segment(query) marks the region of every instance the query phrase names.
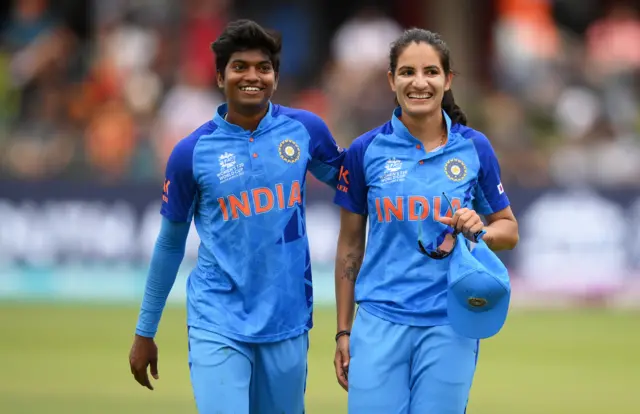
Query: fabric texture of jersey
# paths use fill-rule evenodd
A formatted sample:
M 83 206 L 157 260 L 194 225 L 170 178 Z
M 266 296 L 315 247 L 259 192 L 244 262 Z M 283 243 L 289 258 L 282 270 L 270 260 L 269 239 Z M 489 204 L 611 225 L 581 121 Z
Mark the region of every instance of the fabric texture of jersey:
M 453 124 L 443 110 L 449 138 L 444 146 L 434 151 L 425 152 L 420 141 L 411 135 L 400 119 L 401 110 L 398 106 L 389 122 L 357 138 L 347 150 L 335 198 L 337 204 L 352 212 L 368 216 L 368 237 L 364 260 L 355 285 L 356 302 L 372 314 L 395 323 L 419 326 L 447 324 L 447 278 L 449 259 L 435 260 L 423 255 L 418 248 L 418 221 L 422 221 L 424 237 L 430 250 L 440 245 L 450 229 L 436 220 L 440 217 L 453 214 L 442 192 L 444 192 L 456 209 L 464 207 L 471 208 L 483 215 L 499 212 L 510 204 L 501 182 L 499 165 L 491 144 L 483 134 L 471 128 L 458 124 Z
M 168 220 L 188 223 L 193 217 L 200 240 L 197 264 L 190 274 L 187 285 L 188 325 L 213 331 L 239 341 L 254 342 L 274 342 L 297 336 L 311 328 L 313 303 L 310 258 L 305 222 L 305 180 L 307 171 L 328 184 L 334 186 L 344 153 L 338 147 L 324 122 L 312 113 L 270 103 L 268 112 L 255 131 L 251 132 L 224 120 L 227 109 L 226 103 L 219 106 L 213 119 L 179 142 L 172 151 L 167 166 L 161 212 Z

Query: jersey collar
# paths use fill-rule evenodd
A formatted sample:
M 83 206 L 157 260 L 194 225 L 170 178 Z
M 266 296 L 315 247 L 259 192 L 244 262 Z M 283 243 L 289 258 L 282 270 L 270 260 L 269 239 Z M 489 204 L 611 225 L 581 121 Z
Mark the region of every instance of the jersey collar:
M 401 113 L 402 115 L 402 110 L 400 106 L 397 106 L 393 112 L 392 121 L 391 120 L 394 134 L 400 137 L 409 139 L 411 141 L 417 141 L 417 138 L 411 135 L 411 134 L 403 123 L 400 119 Z M 447 133 L 447 142 L 451 141 L 451 132 L 452 122 L 450 118 L 444 110 L 442 110 L 443 117 L 445 121 L 446 125 Z
M 221 103 L 217 108 L 214 116 L 213 121 L 218 127 L 231 133 L 244 134 L 250 133 L 254 131 L 248 131 L 237 125 L 227 122 L 224 118 L 228 111 L 228 103 Z M 266 114 L 260 122 L 257 127 L 256 131 L 259 131 L 268 127 L 274 120 L 272 112 L 273 112 L 273 105 L 270 101 L 268 105 L 268 110 Z

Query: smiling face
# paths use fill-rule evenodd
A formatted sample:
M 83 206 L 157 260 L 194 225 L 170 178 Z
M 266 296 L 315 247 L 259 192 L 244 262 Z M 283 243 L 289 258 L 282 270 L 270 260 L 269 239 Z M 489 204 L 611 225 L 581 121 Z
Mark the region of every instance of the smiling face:
M 389 71 L 388 77 L 391 88 L 396 94 L 396 98 L 404 113 L 410 116 L 426 116 L 436 113 L 441 110 L 441 105 L 444 93 L 451 88 L 452 74 L 445 71 L 442 64 L 440 55 L 434 47 L 424 42 L 411 42 L 398 56 L 395 72 Z
M 277 76 L 272 63 L 266 54 L 259 50 L 249 50 L 232 53 L 224 71 L 224 77 L 219 71 L 217 79 L 218 86 L 224 90 L 229 106 L 242 112 L 249 113 L 261 110 L 267 106 L 277 86 Z

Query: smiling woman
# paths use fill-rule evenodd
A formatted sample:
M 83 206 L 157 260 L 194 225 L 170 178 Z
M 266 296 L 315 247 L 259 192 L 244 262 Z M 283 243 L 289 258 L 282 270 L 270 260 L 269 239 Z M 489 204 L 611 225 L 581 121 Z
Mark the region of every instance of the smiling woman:
M 450 51 L 440 36 L 435 33 L 419 29 L 410 29 L 391 46 L 388 77 L 391 88 L 396 95 L 396 103 L 403 109 L 402 121 L 424 144 L 427 151 L 444 144 L 442 109 L 450 116 L 453 122 L 463 125 L 467 124 L 466 116 L 455 102 L 451 88 L 454 74 L 451 66 Z
M 190 224 L 193 220 L 200 240 L 197 262 L 189 273 L 186 296 L 190 370 L 193 393 L 199 412 L 270 413 L 303 413 L 307 367 L 308 333 L 312 326 L 313 294 L 309 244 L 307 233 L 304 184 L 308 173 L 334 189 L 344 156 L 323 119 L 310 112 L 273 103 L 271 98 L 277 86 L 281 45 L 280 40 L 252 20 L 232 21 L 212 46 L 216 57 L 218 85 L 227 97 L 215 110 L 214 115 L 175 145 L 167 162 L 161 208 L 162 224 L 152 256 L 130 356 L 131 374 L 140 385 L 153 389 L 151 377 L 158 379 L 158 349 L 154 340 L 167 299 L 184 256 Z
M 480 132 L 468 127 L 465 115 L 455 103 L 451 89 L 453 79 L 448 48 L 438 34 L 421 29 L 406 30 L 391 47 L 388 80 L 398 105 L 389 121 L 357 138 L 347 151 L 335 200 L 342 208 L 335 272 L 338 323 L 334 364 L 338 381 L 348 392 L 349 412 L 374 414 L 423 412 L 464 413 L 475 371 L 480 339 L 495 335 L 505 321 L 508 304 L 509 286 L 495 281 L 508 279 L 493 250 L 512 249 L 518 241 L 518 228 L 501 181 L 499 164 L 489 140 Z M 468 257 L 471 273 L 459 263 Z M 360 305 L 354 321 L 354 301 Z M 464 287 L 451 281 L 465 279 Z M 367 223 L 370 235 L 365 243 Z M 469 242 L 475 242 L 472 256 Z
M 254 130 L 267 111 L 269 102 L 277 88 L 278 74 L 280 63 L 281 40 L 278 34 L 267 31 L 253 21 L 239 20 L 229 25 L 226 32 L 213 43 L 211 47 L 216 56 L 217 76 L 218 87 L 224 92 L 228 106 L 228 112 L 225 119 L 248 130 Z

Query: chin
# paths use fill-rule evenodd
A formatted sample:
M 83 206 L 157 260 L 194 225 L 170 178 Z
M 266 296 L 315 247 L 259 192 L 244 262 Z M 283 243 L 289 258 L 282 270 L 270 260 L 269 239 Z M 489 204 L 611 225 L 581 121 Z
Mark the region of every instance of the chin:
M 264 98 L 260 97 L 261 98 L 251 99 L 244 98 L 236 101 L 237 105 L 248 109 L 253 108 L 257 109 L 264 108 L 268 103 L 268 98 L 266 101 Z
M 410 116 L 415 117 L 426 117 L 433 114 L 437 112 L 438 108 L 434 105 L 428 104 L 430 105 L 417 105 L 411 104 L 406 106 L 405 110 L 402 111 Z

